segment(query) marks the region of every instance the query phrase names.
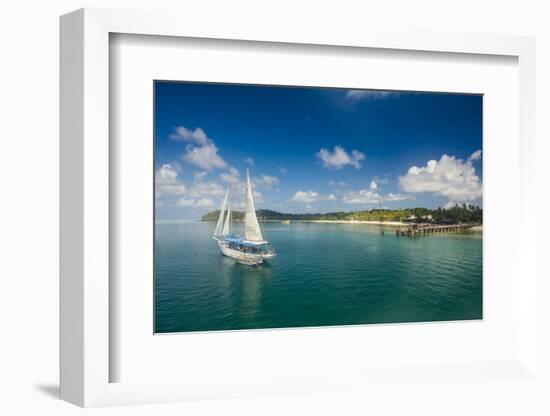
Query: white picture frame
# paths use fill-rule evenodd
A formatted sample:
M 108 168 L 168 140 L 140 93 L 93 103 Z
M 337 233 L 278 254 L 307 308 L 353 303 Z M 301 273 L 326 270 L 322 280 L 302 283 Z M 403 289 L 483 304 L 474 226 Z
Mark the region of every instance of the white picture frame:
M 109 36 L 114 33 L 310 45 L 330 45 L 334 47 L 375 48 L 459 54 L 505 55 L 518 58 L 519 70 L 520 212 L 527 213 L 535 194 L 531 179 L 535 168 L 535 40 L 529 37 L 477 34 L 351 30 L 347 32 L 303 31 L 298 28 L 281 28 L 276 25 L 239 24 L 218 22 L 210 27 L 203 22 L 172 14 L 98 9 L 83 9 L 61 17 L 61 362 L 61 398 L 81 406 L 98 406 L 187 400 L 197 398 L 247 396 L 257 394 L 316 392 L 339 389 L 348 384 L 390 382 L 406 375 L 394 369 L 379 369 L 366 375 L 339 368 L 323 379 L 310 375 L 299 377 L 290 373 L 246 383 L 236 382 L 232 374 L 223 374 L 215 380 L 191 378 L 181 381 L 131 382 L 110 382 L 110 364 L 118 359 L 110 348 L 110 326 L 111 288 L 109 277 L 112 265 L 109 250 L 111 218 L 110 172 L 113 168 L 109 153 Z M 429 378 L 439 372 L 465 381 L 478 382 L 467 369 L 478 371 L 492 367 L 520 380 L 536 376 L 536 288 L 535 251 L 529 247 L 535 239 L 535 216 L 521 215 L 518 236 L 518 274 L 521 269 L 521 282 L 517 292 L 519 354 L 515 358 L 497 364 L 490 362 L 462 364 L 447 363 L 419 370 L 419 378 Z

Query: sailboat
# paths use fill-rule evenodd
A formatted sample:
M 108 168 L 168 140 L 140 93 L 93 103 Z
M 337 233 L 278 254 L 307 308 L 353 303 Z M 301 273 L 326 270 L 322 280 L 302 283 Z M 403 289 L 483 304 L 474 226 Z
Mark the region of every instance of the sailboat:
M 244 235 L 240 236 L 232 234 L 232 219 L 231 215 L 233 202 L 232 189 L 229 188 L 223 201 L 213 237 L 217 242 L 221 254 L 231 258 L 242 264 L 254 266 L 260 265 L 265 261 L 277 256 L 270 242 L 264 240 L 262 233 L 256 214 L 251 184 L 248 169 L 247 169 L 245 193 L 245 200 Z

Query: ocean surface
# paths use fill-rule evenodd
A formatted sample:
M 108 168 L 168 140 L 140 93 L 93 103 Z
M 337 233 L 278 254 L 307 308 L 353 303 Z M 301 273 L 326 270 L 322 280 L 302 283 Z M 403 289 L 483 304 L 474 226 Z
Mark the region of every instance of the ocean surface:
M 395 236 L 395 228 L 363 224 L 275 223 L 261 223 L 265 238 L 272 242 L 278 254 L 274 260 L 257 268 L 239 264 L 219 253 L 216 242 L 211 238 L 215 224 L 208 222 L 165 221 L 156 223 L 155 262 L 155 333 L 295 327 L 482 319 L 482 234 L 476 233 L 427 235 L 414 238 Z

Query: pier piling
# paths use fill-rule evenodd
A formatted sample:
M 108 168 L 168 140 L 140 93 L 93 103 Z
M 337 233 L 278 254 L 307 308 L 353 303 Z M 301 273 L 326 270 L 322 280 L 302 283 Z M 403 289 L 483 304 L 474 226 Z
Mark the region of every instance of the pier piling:
M 440 225 L 432 224 L 417 224 L 399 228 L 396 231 L 396 235 L 401 236 L 412 236 L 423 235 L 432 233 L 453 232 L 461 232 L 473 227 L 477 224 L 469 224 L 465 223 L 463 224 Z

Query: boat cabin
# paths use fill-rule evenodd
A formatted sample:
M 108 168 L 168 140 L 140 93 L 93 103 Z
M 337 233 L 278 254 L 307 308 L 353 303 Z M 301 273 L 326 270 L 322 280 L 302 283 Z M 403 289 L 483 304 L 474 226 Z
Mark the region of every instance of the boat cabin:
M 264 241 L 253 241 L 245 240 L 241 237 L 228 236 L 224 239 L 227 243 L 230 248 L 240 251 L 244 253 L 255 254 L 262 254 L 269 253 L 273 251 L 273 249 L 270 242 Z

